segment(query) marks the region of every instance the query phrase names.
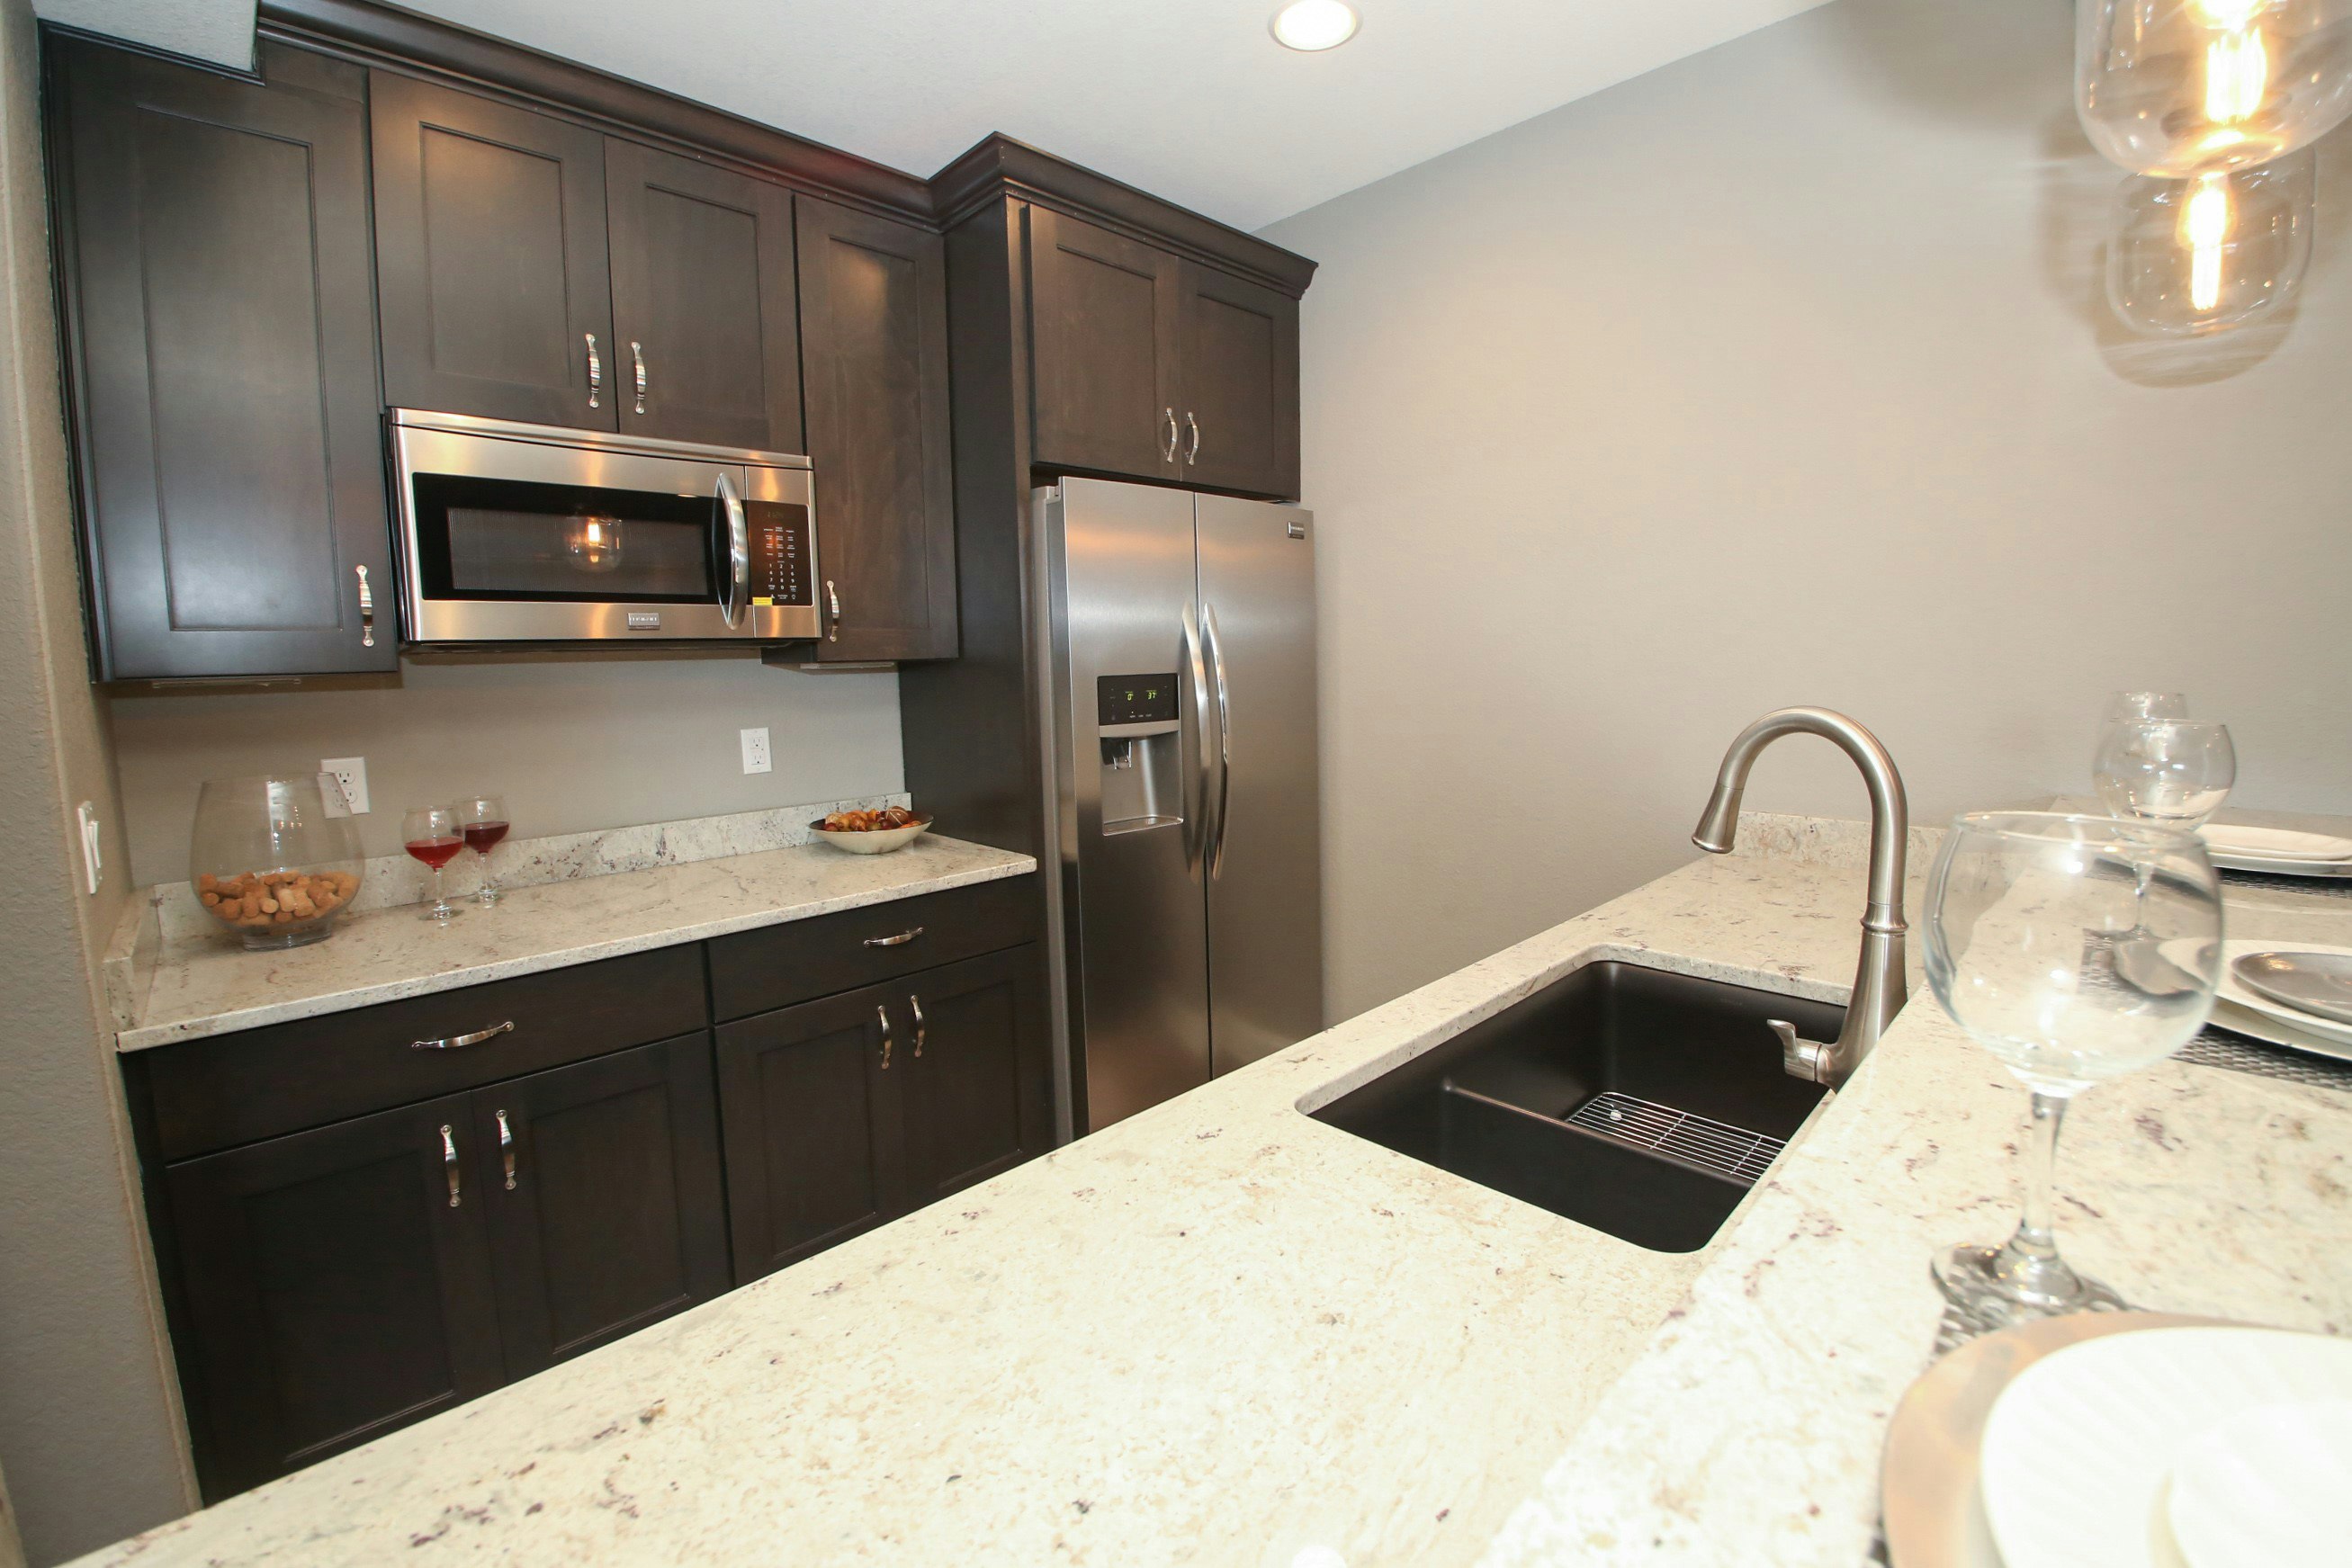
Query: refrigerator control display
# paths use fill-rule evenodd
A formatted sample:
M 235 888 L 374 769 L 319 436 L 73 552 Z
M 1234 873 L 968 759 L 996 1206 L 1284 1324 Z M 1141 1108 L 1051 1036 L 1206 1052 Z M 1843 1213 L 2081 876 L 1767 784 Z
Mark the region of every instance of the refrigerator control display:
M 755 605 L 808 605 L 813 603 L 813 569 L 809 560 L 808 510 L 801 505 L 753 500 L 743 502 L 750 555 L 750 602 Z
M 1098 724 L 1104 726 L 1174 721 L 1177 717 L 1175 674 L 1098 676 Z

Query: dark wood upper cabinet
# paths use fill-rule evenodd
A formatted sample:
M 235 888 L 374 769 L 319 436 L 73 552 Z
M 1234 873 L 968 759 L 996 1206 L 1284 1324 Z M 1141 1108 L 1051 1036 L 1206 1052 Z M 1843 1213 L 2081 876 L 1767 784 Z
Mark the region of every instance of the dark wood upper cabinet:
M 827 628 L 815 653 L 825 661 L 910 660 L 953 657 L 958 650 L 954 513 L 943 241 L 936 234 L 804 196 L 797 200 L 802 344 L 809 455 L 814 467 L 820 605 Z
M 746 1283 L 885 1221 L 899 1208 L 902 1155 L 893 1076 L 901 1045 L 887 1010 L 894 989 L 878 985 L 720 1026 L 716 1035 L 736 1280 Z
M 1275 290 L 1188 261 L 1182 267 L 1178 357 L 1182 392 L 1183 444 L 1179 453 L 1188 485 L 1290 498 L 1299 494 L 1299 423 L 1298 301 Z
M 1282 498 L 1298 495 L 1298 322 L 1296 298 L 1038 205 L 1028 208 L 1034 463 L 1042 468 L 1124 476 Z
M 1179 477 L 1181 414 L 1176 358 L 1181 264 L 1164 251 L 1038 205 L 1028 208 L 1034 461 L 1045 467 L 1170 479 Z
M 722 1292 L 730 1285 L 709 1034 L 699 1032 L 483 1088 L 470 1096 L 474 1148 L 479 1152 L 509 1378 L 525 1376 Z
M 791 193 L 782 186 L 617 138 L 606 138 L 604 158 L 619 428 L 626 433 L 798 454 L 803 451 Z
M 320 1459 L 499 1386 L 506 1378 L 484 1222 L 483 1165 L 469 1135 L 468 1100 L 461 1095 L 426 1102 L 178 1164 L 164 1173 L 186 1316 L 176 1339 L 205 1493 L 209 1501 Z
M 385 401 L 392 405 L 594 429 L 616 429 L 627 355 L 614 340 L 606 236 L 604 136 L 579 125 L 388 71 L 370 72 L 378 282 Z
M 908 1045 L 900 1090 L 907 1166 L 905 1207 L 917 1207 L 1011 1167 L 1051 1147 L 1050 1061 L 1038 951 L 1032 944 L 915 975 L 894 990 L 893 1005 L 904 1019 Z
M 98 679 L 372 672 L 395 667 L 397 642 L 376 399 L 376 351 L 369 254 L 365 77 L 357 68 L 264 43 L 256 84 L 75 39 L 51 37 L 51 136 L 62 309 Z M 362 616 L 363 582 L 374 613 Z

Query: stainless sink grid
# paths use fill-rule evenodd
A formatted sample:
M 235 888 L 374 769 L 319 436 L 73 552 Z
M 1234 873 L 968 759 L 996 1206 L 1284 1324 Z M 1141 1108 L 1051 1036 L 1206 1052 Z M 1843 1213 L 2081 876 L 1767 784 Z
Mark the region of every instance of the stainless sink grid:
M 1594 1096 L 1574 1108 L 1565 1119 L 1568 1124 L 1637 1148 L 1670 1156 L 1752 1186 L 1785 1148 L 1784 1141 L 1612 1090 Z

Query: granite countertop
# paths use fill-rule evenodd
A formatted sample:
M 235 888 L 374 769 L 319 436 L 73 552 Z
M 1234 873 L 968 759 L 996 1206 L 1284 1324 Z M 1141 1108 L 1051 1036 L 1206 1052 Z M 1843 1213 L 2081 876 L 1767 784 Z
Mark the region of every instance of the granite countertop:
M 1031 857 L 931 834 L 891 854 L 855 855 L 814 843 L 511 889 L 487 910 L 465 901 L 466 913 L 445 926 L 425 922 L 414 904 L 366 911 L 349 916 L 324 942 L 279 952 L 252 952 L 210 931 L 162 944 L 133 1019 L 117 1034 L 122 1051 L 310 1017 L 1021 874 L 1036 869 Z
M 1863 879 L 1855 866 L 1745 855 L 1701 862 L 1234 1074 L 615 1344 L 86 1560 L 109 1563 L 292 1563 L 849 1561 L 1249 1564 L 1668 1562 L 1859 1563 L 1873 1529 L 1878 1448 L 1891 1403 L 1928 1361 L 1940 1307 L 1926 1273 L 1932 1249 L 2008 1228 L 2023 1096 L 1922 998 L 1704 1252 L 1651 1253 L 1393 1154 L 1302 1114 L 1586 963 L 1612 956 L 1837 1001 L 1851 980 Z M 2088 1095 L 2070 1125 L 2063 1175 L 2070 1252 L 2142 1304 L 2337 1331 L 2352 1322 L 2352 1096 L 2175 1062 Z M 2279 895 L 2231 917 L 2237 932 L 2352 940 L 2352 905 Z

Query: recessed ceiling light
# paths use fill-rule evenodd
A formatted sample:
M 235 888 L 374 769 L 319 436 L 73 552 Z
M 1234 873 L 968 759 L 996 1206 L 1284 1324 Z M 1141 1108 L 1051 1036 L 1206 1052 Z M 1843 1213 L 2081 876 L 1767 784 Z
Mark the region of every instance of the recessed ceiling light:
M 1269 26 L 1276 40 L 1294 50 L 1313 52 L 1332 49 L 1352 38 L 1360 26 L 1360 19 L 1354 8 L 1341 0 L 1294 0 L 1275 14 Z

